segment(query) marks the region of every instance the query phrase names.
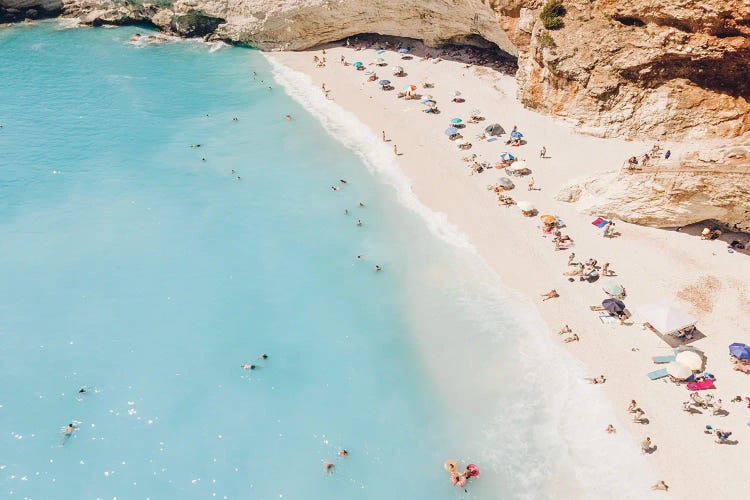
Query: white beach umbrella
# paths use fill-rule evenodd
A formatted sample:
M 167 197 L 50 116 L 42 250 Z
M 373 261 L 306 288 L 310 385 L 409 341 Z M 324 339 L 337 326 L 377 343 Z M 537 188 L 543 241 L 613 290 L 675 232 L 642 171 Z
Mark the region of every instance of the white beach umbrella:
M 688 351 L 683 351 L 677 354 L 676 361 L 688 367 L 693 371 L 700 371 L 703 367 L 703 360 L 701 356 L 697 353 L 693 351 L 687 350 Z
M 524 160 L 518 160 L 511 164 L 513 169 L 520 169 L 527 168 L 527 162 Z
M 697 320 L 693 317 L 679 308 L 671 302 L 660 302 L 662 303 L 651 304 L 641 307 L 638 312 L 644 319 L 663 335 L 671 334 L 681 329 L 695 324 Z
M 534 210 L 536 210 L 535 209 L 534 205 L 530 202 L 522 200 L 517 202 L 517 205 L 520 210 L 526 212 L 530 212 Z
M 422 96 L 423 100 L 433 100 L 433 96 L 431 95 L 424 95 Z
M 375 62 L 376 62 L 377 65 L 383 65 L 385 62 L 383 58 L 377 58 Z
M 461 92 L 457 90 L 457 91 L 454 92 L 454 94 L 456 97 L 461 96 Z
M 404 72 L 404 70 L 402 67 L 398 66 L 394 66 L 393 68 L 392 66 L 392 72 L 395 76 Z
M 692 371 L 689 367 L 684 364 L 677 362 L 670 362 L 667 367 L 667 373 L 673 377 L 680 380 L 684 380 L 692 375 Z

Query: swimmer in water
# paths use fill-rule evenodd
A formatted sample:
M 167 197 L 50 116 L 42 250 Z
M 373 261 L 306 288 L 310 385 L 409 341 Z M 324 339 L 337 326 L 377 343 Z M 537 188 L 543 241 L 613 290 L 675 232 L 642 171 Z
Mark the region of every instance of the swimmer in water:
M 204 158 L 200 159 L 204 162 L 207 160 Z
M 360 255 L 358 255 L 357 258 L 358 261 L 361 261 L 362 260 L 362 256 Z
M 338 191 L 338 188 L 334 186 L 331 186 L 331 189 L 334 191 Z
M 343 184 L 347 184 L 347 181 L 343 179 L 340 179 L 339 182 Z
M 237 122 L 238 120 L 238 118 L 237 117 L 233 117 L 232 121 Z
M 75 427 L 74 423 L 69 423 L 66 427 L 64 431 L 64 436 L 62 444 L 63 445 L 69 440 L 72 435 L 76 427 Z
M 361 202 L 359 202 L 359 205 L 360 207 L 364 207 L 365 205 Z
M 290 114 L 287 114 L 286 113 L 285 118 L 287 121 L 291 121 L 292 117 Z
M 330 474 L 335 471 L 335 466 L 333 463 L 327 462 L 325 465 L 325 471 L 329 474 Z
M 233 168 L 231 171 L 232 174 L 236 174 L 236 172 Z
M 344 457 L 348 456 L 348 451 L 345 449 L 343 449 L 339 451 L 338 455 Z
M 241 178 L 240 176 L 237 176 L 237 179 L 238 181 L 242 179 Z
M 358 219 L 357 223 L 356 224 L 357 226 L 361 226 L 363 225 L 362 221 Z
M 86 387 L 81 387 L 78 392 L 79 394 L 83 394 L 87 393 L 87 391 Z
M 374 270 L 376 272 L 382 271 L 381 270 L 382 268 L 378 265 L 375 265 Z
M 191 144 L 191 148 L 197 148 L 201 147 L 201 144 Z
M 265 360 L 268 359 L 268 355 L 266 354 L 261 354 L 263 355 L 259 356 L 259 359 Z
M 240 367 L 245 370 L 253 370 L 257 367 L 255 365 L 247 363 L 244 364 Z
M 345 209 L 344 214 L 346 215 L 350 214 L 349 213 L 348 209 Z

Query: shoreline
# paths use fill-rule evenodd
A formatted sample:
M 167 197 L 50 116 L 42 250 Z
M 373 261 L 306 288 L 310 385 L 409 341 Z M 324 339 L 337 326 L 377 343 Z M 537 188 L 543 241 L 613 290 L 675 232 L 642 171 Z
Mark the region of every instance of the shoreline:
M 725 479 L 742 475 L 740 463 L 750 455 L 742 443 L 746 418 L 743 406 L 727 402 L 735 393 L 742 394 L 743 379 L 726 362 L 726 344 L 742 340 L 741 335 L 728 338 L 741 321 L 748 274 L 734 268 L 745 256 L 726 254 L 717 242 L 706 242 L 685 234 L 617 222 L 622 237 L 606 241 L 589 222 L 595 217 L 578 214 L 574 206 L 554 199 L 557 189 L 568 180 L 618 168 L 622 159 L 647 148 L 647 144 L 577 135 L 567 123 L 526 110 L 515 99 L 515 79 L 487 69 L 447 60 L 434 64 L 413 59 L 405 62 L 392 50 L 378 55 L 370 49 L 360 51 L 329 45 L 325 47 L 328 66 L 319 68 L 310 63 L 314 54 L 322 58 L 322 50 L 264 53 L 269 60 L 309 76 L 317 87 L 324 82 L 336 105 L 352 112 L 377 137 L 381 129 L 398 146 L 399 156 L 391 155 L 409 181 L 412 193 L 430 210 L 442 215 L 467 238 L 505 285 L 531 301 L 548 326 L 547 342 L 555 342 L 581 362 L 592 377 L 604 372 L 609 380 L 602 388 L 637 452 L 639 441 L 649 434 L 659 450 L 645 458 L 680 498 L 718 493 L 735 497 L 742 485 L 733 485 Z M 526 178 L 514 178 L 518 186 L 508 193 L 517 200 L 531 200 L 542 212 L 560 215 L 569 226 L 564 231 L 575 239 L 573 250 L 582 261 L 591 256 L 610 263 L 633 299 L 626 302 L 637 318 L 637 307 L 664 297 L 675 298 L 677 291 L 698 287 L 708 273 L 722 285 L 711 299 L 712 310 L 700 312 L 684 302 L 679 305 L 696 314 L 707 337 L 694 345 L 708 354 L 708 370 L 717 375 L 718 397 L 723 398 L 729 417 L 697 417 L 681 412 L 681 403 L 688 395 L 684 388 L 647 380 L 644 374 L 657 368 L 649 358 L 670 352 L 662 340 L 638 326 L 603 326 L 586 305 L 598 303 L 604 297 L 598 285 L 567 282 L 562 275 L 569 251 L 555 252 L 549 240 L 541 237 L 538 218 L 523 218 L 515 207 L 499 207 L 485 186 L 504 174 L 496 169 L 472 176 L 460 158 L 474 152 L 488 159 L 506 149 L 500 142 L 489 144 L 473 140 L 480 127 L 472 124 L 463 135 L 475 144 L 471 151 L 461 151 L 442 134 L 452 116 L 464 117 L 474 108 L 485 110 L 486 124 L 498 121 L 507 131 L 516 124 L 530 142 L 517 150 L 527 160 L 540 191 L 525 191 Z M 428 77 L 436 86 L 428 92 L 436 98 L 443 113 L 434 117 L 421 112 L 419 101 L 403 101 L 395 95 L 402 85 L 417 83 Z M 383 92 L 373 83 L 367 83 L 364 74 L 337 62 L 342 54 L 349 61 L 362 60 L 369 71 L 376 56 L 385 58 L 389 67 L 376 69 L 397 86 L 395 91 Z M 741 445 L 718 447 L 700 431 L 708 422 L 733 431 Z M 722 468 L 722 474 L 696 478 L 694 471 L 680 465 L 687 455 Z M 638 400 L 650 424 L 623 423 L 630 417 L 624 410 L 631 398 Z M 554 332 L 566 323 L 581 337 L 581 342 L 564 345 Z M 562 297 L 541 304 L 539 295 L 555 287 Z M 390 65 L 402 65 L 410 76 L 399 78 L 390 76 Z M 601 445 L 606 449 L 608 436 L 603 430 L 609 422 L 601 422 L 601 429 L 586 429 L 591 433 L 602 432 Z M 461 104 L 448 102 L 456 89 L 468 100 Z M 550 159 L 537 159 L 536 154 L 542 145 L 546 146 Z M 711 268 L 701 269 L 706 258 L 711 258 Z

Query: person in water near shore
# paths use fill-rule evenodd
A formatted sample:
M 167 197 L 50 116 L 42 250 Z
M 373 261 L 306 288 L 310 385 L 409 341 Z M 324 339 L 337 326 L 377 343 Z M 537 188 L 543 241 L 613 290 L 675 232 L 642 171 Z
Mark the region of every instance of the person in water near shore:
M 287 114 L 286 113 L 285 118 L 287 121 L 291 121 L 292 117 L 290 114 Z
M 544 301 L 554 298 L 559 297 L 559 296 L 558 292 L 554 289 L 540 296 L 545 297 L 541 300 Z
M 191 148 L 197 148 L 201 147 L 201 144 L 191 144 Z
M 326 473 L 330 474 L 335 471 L 335 465 L 332 463 L 328 462 L 324 465 Z
M 338 455 L 344 457 L 348 456 L 348 451 L 345 449 L 343 449 L 339 451 Z
M 233 117 L 232 120 L 232 121 L 237 122 L 238 120 L 238 118 L 237 117 Z
M 84 387 L 81 387 L 78 391 L 79 394 L 83 394 L 87 393 L 87 389 L 84 385 Z
M 358 226 L 362 226 L 363 224 L 361 220 L 359 218 L 356 224 Z
M 267 354 L 263 354 L 259 356 L 259 359 L 264 360 L 268 359 L 268 355 Z
M 376 272 L 382 271 L 381 270 L 382 268 L 378 265 L 375 265 L 374 270 Z
M 363 260 L 362 259 L 362 256 L 361 255 L 357 255 L 356 259 L 359 261 Z
M 253 370 L 257 367 L 255 365 L 248 363 L 244 363 L 246 364 L 241 365 L 241 368 L 245 370 Z
M 343 179 L 339 179 L 339 182 L 343 184 L 347 184 L 347 181 Z
M 361 207 L 365 207 L 364 203 L 360 202 L 359 201 L 359 206 Z
M 69 423 L 66 427 L 64 431 L 64 436 L 62 444 L 64 445 L 72 435 L 76 427 L 73 423 Z

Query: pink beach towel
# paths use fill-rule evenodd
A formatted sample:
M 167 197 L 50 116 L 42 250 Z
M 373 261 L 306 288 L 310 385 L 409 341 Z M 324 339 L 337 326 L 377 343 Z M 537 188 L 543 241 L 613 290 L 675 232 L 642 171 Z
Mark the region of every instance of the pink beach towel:
M 707 379 L 699 382 L 692 382 L 687 384 L 686 386 L 688 390 L 693 391 L 712 389 L 714 388 L 713 380 Z

